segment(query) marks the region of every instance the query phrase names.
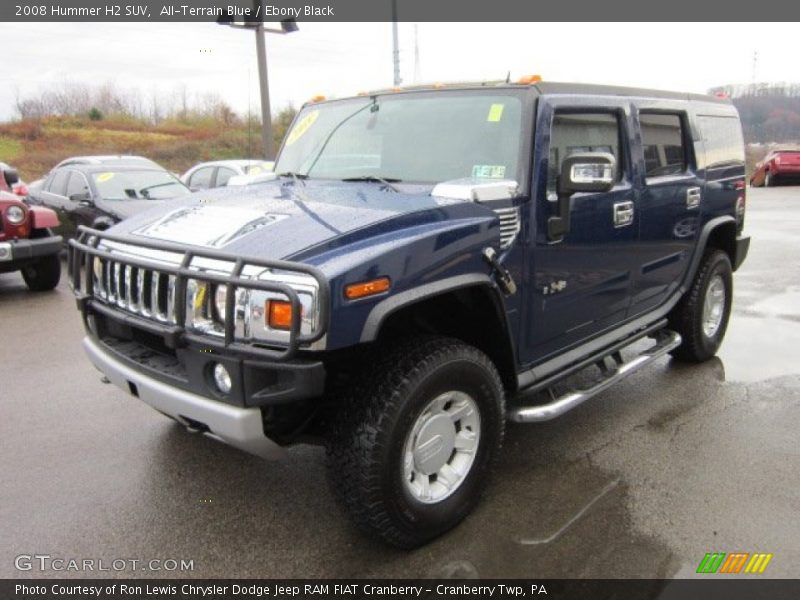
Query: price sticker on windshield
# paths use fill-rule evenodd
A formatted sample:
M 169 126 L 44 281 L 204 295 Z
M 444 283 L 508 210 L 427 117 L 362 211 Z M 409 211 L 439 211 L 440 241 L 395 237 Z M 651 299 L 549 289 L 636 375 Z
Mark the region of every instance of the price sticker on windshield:
M 100 183 L 102 183 L 106 182 L 110 180 L 114 177 L 114 173 L 112 172 L 106 172 L 100 174 L 96 176 L 96 181 Z
M 487 122 L 499 122 L 502 117 L 504 109 L 504 104 L 492 104 L 490 107 L 487 118 Z
M 286 140 L 286 145 L 288 146 L 293 144 L 305 134 L 317 120 L 319 116 L 319 110 L 313 110 L 301 119 L 293 128 Z

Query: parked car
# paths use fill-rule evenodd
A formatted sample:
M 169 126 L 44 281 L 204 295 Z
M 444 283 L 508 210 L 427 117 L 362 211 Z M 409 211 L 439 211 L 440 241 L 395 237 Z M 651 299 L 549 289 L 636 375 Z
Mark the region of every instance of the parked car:
M 208 195 L 196 194 L 180 204 L 127 220 L 104 233 L 86 229 L 71 244 L 72 283 L 87 327 L 83 345 L 91 361 L 114 384 L 190 429 L 262 457 L 280 456 L 283 447 L 300 443 L 324 443 L 334 492 L 359 527 L 393 545 L 408 548 L 423 544 L 458 524 L 474 508 L 502 442 L 505 420 L 534 423 L 556 418 L 669 352 L 679 361 L 709 361 L 721 346 L 731 312 L 732 274 L 746 258 L 744 145 L 739 117 L 731 101 L 707 96 L 592 85 L 527 83 L 391 91 L 304 105 L 288 132 L 275 164 L 276 180 Z M 596 379 L 586 388 L 569 376 L 597 367 Z
M 113 165 L 117 166 L 128 165 L 162 169 L 160 165 L 148 158 L 136 155 L 87 155 L 85 156 L 76 156 L 65 159 L 58 163 L 55 168 L 78 165 Z
M 8 186 L 11 192 L 20 197 L 24 197 L 28 195 L 29 187 L 17 174 L 16 181 L 13 185 Z M 6 163 L 0 161 L 0 172 L 4 173 L 12 171 L 16 173 L 15 169 Z
M 79 225 L 85 225 L 100 229 L 105 229 L 130 216 L 191 193 L 179 179 L 162 169 L 138 164 L 71 163 L 52 170 L 38 189 L 30 191 L 29 203 L 46 206 L 56 211 L 62 224 L 57 232 L 67 239 L 73 237 Z
M 795 181 L 800 181 L 800 150 L 776 150 L 770 152 L 764 159 L 756 164 L 755 169 L 750 179 L 750 184 L 755 187 L 759 187 L 763 186 L 770 187 L 775 185 L 780 182 Z
M 192 191 L 196 191 L 228 185 L 232 178 L 242 181 L 247 181 L 246 177 L 254 177 L 272 170 L 275 162 L 252 159 L 241 159 L 239 160 L 225 160 L 199 163 L 182 175 L 181 179 Z
M 17 196 L 7 191 L 0 190 L 0 273 L 20 271 L 29 289 L 33 291 L 43 291 L 53 289 L 59 282 L 61 270 L 59 254 L 62 247 L 62 237 L 52 234 L 52 229 L 58 226 L 58 219 L 54 211 L 41 207 L 29 207 Z

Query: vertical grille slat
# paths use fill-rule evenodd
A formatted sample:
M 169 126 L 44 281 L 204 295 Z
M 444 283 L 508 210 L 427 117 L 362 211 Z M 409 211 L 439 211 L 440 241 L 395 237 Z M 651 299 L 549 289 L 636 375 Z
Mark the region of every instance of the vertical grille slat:
M 166 315 L 169 322 L 174 323 L 175 321 L 176 297 L 176 276 L 169 274 L 168 279 L 167 306 Z

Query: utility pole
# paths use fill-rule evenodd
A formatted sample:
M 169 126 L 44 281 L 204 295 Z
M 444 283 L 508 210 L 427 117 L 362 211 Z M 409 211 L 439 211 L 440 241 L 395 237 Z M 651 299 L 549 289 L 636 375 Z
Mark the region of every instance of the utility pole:
M 414 28 L 414 78 L 413 80 L 415 84 L 419 83 L 420 72 L 420 58 L 419 54 L 418 33 L 418 24 L 415 23 Z
M 265 159 L 270 160 L 274 160 L 274 143 L 272 133 L 271 111 L 269 94 L 267 61 L 266 56 L 265 33 L 263 23 L 258 23 L 255 29 L 256 45 L 260 87 L 262 129 L 261 133 L 262 137 L 262 147 Z
M 264 26 L 263 18 L 264 12 L 264 0 L 253 0 L 254 14 L 260 15 L 256 21 L 235 22 L 231 16 L 223 15 L 216 20 L 219 25 L 226 25 L 236 28 L 253 30 L 256 37 L 256 46 L 258 65 L 261 102 L 262 135 L 262 156 L 268 160 L 274 159 L 274 145 L 272 133 L 272 126 L 265 39 L 265 33 L 285 34 L 297 31 L 298 27 L 295 21 L 288 19 L 280 22 L 281 29 L 268 28 Z
M 398 36 L 397 7 L 397 0 L 392 0 L 392 22 L 393 44 L 393 64 L 394 68 L 393 79 L 393 84 L 395 87 L 399 86 L 402 82 L 400 75 L 399 43 Z

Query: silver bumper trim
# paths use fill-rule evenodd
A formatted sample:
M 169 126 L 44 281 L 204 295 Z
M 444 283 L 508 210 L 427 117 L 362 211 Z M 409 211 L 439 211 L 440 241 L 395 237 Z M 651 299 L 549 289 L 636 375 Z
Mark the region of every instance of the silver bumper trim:
M 168 415 L 190 428 L 190 423 L 187 419 L 206 425 L 209 430 L 206 435 L 249 453 L 269 459 L 281 458 L 285 450 L 264 435 L 261 409 L 235 407 L 175 388 L 145 375 L 125 365 L 106 351 L 92 337 L 86 336 L 83 341 L 83 346 L 91 362 L 116 386 L 126 391 L 131 389 L 130 383 L 135 385 L 139 399 L 160 412 Z

